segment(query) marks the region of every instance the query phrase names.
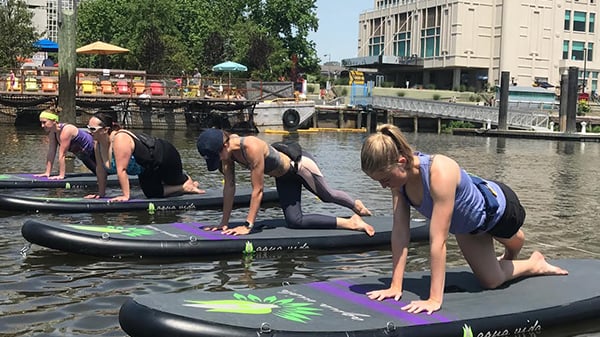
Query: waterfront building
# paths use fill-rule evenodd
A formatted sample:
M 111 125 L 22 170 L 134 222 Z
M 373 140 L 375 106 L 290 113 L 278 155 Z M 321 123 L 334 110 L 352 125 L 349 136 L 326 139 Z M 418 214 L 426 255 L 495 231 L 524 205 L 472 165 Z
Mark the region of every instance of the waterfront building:
M 572 66 L 579 68 L 579 80 L 588 93 L 598 91 L 598 76 L 600 68 L 600 55 L 596 57 L 600 44 L 595 26 L 599 0 L 374 0 L 374 8 L 360 14 L 358 23 L 359 29 L 357 57 L 341 61 L 344 66 L 352 68 L 373 68 L 389 82 L 393 82 L 396 87 L 419 86 L 443 89 L 479 89 L 499 84 L 501 72 L 508 71 L 513 85 L 530 86 L 536 83 L 559 85 L 561 74 Z

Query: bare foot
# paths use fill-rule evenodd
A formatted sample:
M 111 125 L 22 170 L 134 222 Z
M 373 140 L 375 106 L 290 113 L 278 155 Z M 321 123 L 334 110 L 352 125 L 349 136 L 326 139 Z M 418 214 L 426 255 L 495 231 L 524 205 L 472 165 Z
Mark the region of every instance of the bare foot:
M 549 264 L 545 259 L 541 252 L 537 251 L 534 251 L 528 260 L 534 262 L 534 267 L 537 275 L 567 275 L 568 271 L 559 267 Z
M 184 193 L 193 194 L 202 194 L 206 191 L 198 188 L 199 184 L 197 181 L 193 181 L 191 177 L 188 174 L 188 178 L 182 187 L 184 192 Z
M 352 224 L 352 229 L 360 231 L 364 231 L 367 235 L 372 236 L 376 233 L 375 232 L 374 228 L 363 220 L 360 215 L 356 214 L 350 218 L 350 220 Z
M 365 207 L 361 200 L 357 200 L 355 201 L 354 212 L 357 214 L 363 216 L 371 216 L 372 214 L 369 209 Z

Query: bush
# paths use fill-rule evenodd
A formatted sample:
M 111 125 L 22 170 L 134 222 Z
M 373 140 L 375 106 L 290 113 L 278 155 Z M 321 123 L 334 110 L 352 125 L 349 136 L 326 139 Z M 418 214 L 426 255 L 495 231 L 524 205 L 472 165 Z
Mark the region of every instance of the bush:
M 441 97 L 441 95 L 436 93 L 437 94 L 433 94 L 433 100 L 437 100 L 436 101 L 440 99 Z
M 590 112 L 591 109 L 588 101 L 586 100 L 579 100 L 578 102 L 577 111 L 577 115 L 583 116 Z
M 403 97 L 407 94 L 403 91 L 398 91 L 397 94 L 398 95 L 396 96 Z
M 451 133 L 453 128 L 475 128 L 474 124 L 470 122 L 462 121 L 450 121 L 450 122 L 442 126 L 442 132 L 447 133 Z

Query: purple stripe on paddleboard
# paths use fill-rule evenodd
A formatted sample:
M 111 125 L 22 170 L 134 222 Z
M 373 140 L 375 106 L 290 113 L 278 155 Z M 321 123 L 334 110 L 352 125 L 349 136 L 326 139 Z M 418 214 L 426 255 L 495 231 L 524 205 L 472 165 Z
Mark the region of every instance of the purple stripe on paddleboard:
M 198 223 L 173 223 L 172 226 L 185 232 L 191 233 L 208 240 L 214 240 L 235 239 L 239 239 L 239 236 L 228 235 L 224 235 L 219 231 L 207 231 L 200 228 L 197 226 L 205 226 Z
M 366 289 L 360 285 L 353 284 L 343 280 L 334 280 L 329 283 L 338 284 L 345 288 L 349 288 L 353 286 L 357 288 L 354 288 L 360 293 L 365 293 L 366 295 L 367 289 Z M 424 317 L 430 320 L 434 320 L 437 322 L 452 322 L 456 320 L 451 318 L 450 318 L 435 312 L 430 315 L 424 315 Z M 401 301 L 397 301 L 393 299 L 387 299 L 380 302 L 389 306 L 398 307 L 398 311 L 399 310 L 408 303 Z
M 400 310 L 396 310 L 381 304 L 380 302 L 370 299 L 364 294 L 359 295 L 351 292 L 345 291 L 330 285 L 325 282 L 319 282 L 317 283 L 313 283 L 307 284 L 308 286 L 316 289 L 328 294 L 333 295 L 343 300 L 355 303 L 374 311 L 379 312 L 415 325 L 422 325 L 429 324 L 432 323 L 416 315 Z

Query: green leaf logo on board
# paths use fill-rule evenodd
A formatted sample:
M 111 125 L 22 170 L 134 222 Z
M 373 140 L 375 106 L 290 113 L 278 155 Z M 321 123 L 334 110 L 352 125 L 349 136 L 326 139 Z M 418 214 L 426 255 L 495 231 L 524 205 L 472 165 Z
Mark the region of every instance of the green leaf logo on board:
M 320 316 L 321 309 L 312 307 L 313 303 L 304 303 L 294 302 L 294 299 L 284 299 L 278 300 L 276 296 L 270 296 L 263 299 L 251 294 L 246 296 L 236 293 L 232 296 L 236 299 L 228 300 L 198 301 L 192 300 L 186 300 L 184 306 L 199 308 L 203 308 L 210 312 L 218 312 L 257 315 L 271 314 L 294 322 L 303 323 L 310 321 L 310 316 Z
M 153 230 L 145 228 L 130 227 L 114 226 L 96 226 L 74 225 L 66 225 L 69 227 L 80 230 L 84 231 L 105 233 L 112 234 L 120 234 L 125 236 L 132 237 L 150 236 L 156 234 Z
M 473 335 L 472 328 L 469 326 L 465 324 L 463 327 L 463 337 L 473 337 Z

